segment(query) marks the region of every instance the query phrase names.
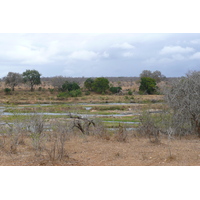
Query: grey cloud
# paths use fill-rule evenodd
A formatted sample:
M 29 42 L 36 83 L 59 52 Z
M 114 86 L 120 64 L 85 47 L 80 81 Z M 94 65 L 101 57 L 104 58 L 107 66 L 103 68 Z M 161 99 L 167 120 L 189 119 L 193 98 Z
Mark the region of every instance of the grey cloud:
M 200 52 L 197 52 L 191 56 L 190 59 L 200 59 Z
M 128 49 L 132 49 L 136 48 L 132 45 L 126 42 L 120 44 L 118 43 L 111 46 L 111 47 L 115 48 L 126 49 L 126 50 Z
M 72 53 L 67 57 L 71 59 L 82 60 L 86 60 L 91 61 L 89 60 L 95 59 L 99 57 L 99 54 L 92 51 L 82 50 L 80 51 L 76 51 Z
M 185 54 L 183 53 L 189 53 L 194 51 L 194 49 L 190 47 L 173 46 L 165 46 L 160 52 L 161 55 L 168 54 L 181 53 Z
M 199 70 L 200 46 L 196 44 L 200 41 L 200 34 L 133 34 L 129 33 L 125 34 L 119 34 L 0 34 L 0 69 L 1 77 L 11 71 L 20 73 L 27 69 L 35 69 L 40 71 L 43 76 L 53 76 L 57 75 L 72 76 L 139 76 L 142 70 L 146 69 L 151 70 L 161 70 L 162 73 L 168 76 L 181 76 L 185 74 L 189 68 Z

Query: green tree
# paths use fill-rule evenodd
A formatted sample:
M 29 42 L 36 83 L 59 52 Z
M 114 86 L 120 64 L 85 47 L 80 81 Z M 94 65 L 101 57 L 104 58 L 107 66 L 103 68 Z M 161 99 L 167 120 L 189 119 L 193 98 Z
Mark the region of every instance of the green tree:
M 148 77 L 142 77 L 141 80 L 139 90 L 141 92 L 149 94 L 153 94 L 155 93 L 157 88 L 156 84 L 156 80 L 152 78 Z
M 22 77 L 23 75 L 23 81 L 26 83 L 30 84 L 31 90 L 32 92 L 34 89 L 34 85 L 38 85 L 41 84 L 41 80 L 40 78 L 41 74 L 36 70 L 25 70 L 27 71 L 23 72 Z
M 86 88 L 90 91 L 92 91 L 92 89 L 94 81 L 92 78 L 90 78 L 86 79 L 86 81 L 84 83 L 85 88 Z
M 92 87 L 95 92 L 100 93 L 105 93 L 108 88 L 109 90 L 109 83 L 108 79 L 101 77 L 99 78 L 97 78 L 94 80 L 93 87 Z

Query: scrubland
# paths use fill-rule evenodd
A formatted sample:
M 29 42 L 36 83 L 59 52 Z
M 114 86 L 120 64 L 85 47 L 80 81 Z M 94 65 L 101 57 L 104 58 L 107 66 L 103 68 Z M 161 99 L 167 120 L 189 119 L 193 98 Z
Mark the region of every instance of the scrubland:
M 5 94 L 2 89 L 0 92 L 1 97 L 0 102 L 2 106 L 0 142 L 0 165 L 7 166 L 40 166 L 45 165 L 49 166 L 53 165 L 70 166 L 165 166 L 200 165 L 200 151 L 199 138 L 195 135 L 176 135 L 159 132 L 158 135 L 148 134 L 148 131 L 141 131 L 140 127 L 142 122 L 141 117 L 144 111 L 150 113 L 152 119 L 159 119 L 159 115 L 160 111 L 167 110 L 167 106 L 164 102 L 164 95 L 138 95 L 136 92 L 131 95 L 101 95 L 93 93 L 79 97 L 57 98 L 58 93 L 47 88 L 43 87 L 41 90 L 37 89 L 33 92 L 23 88 L 18 88 L 10 94 Z M 131 86 L 124 84 L 124 89 L 130 89 Z M 52 113 L 57 115 L 45 115 L 45 113 Z

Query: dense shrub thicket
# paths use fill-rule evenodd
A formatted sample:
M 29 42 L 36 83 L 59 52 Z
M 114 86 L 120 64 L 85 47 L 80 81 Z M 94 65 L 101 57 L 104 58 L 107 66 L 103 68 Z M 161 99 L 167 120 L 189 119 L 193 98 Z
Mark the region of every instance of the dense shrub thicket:
M 145 93 L 148 94 L 155 94 L 157 90 L 156 81 L 155 79 L 148 77 L 142 77 L 141 80 L 140 84 L 139 91 L 145 94 Z

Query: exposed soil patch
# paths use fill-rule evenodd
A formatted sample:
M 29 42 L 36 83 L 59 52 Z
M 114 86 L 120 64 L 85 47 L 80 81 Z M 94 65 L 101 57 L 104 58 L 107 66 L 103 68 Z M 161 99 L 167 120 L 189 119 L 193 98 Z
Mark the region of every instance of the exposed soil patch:
M 190 166 L 188 165 L 196 166 L 200 165 L 200 144 L 198 138 L 189 138 L 175 139 L 170 142 L 170 147 L 168 144 L 168 140 L 164 138 L 162 139 L 160 144 L 151 143 L 148 138 L 136 137 L 129 138 L 127 142 L 118 142 L 112 138 L 109 140 L 101 139 L 94 136 L 76 136 L 67 141 L 65 146 L 66 154 L 63 159 L 54 161 L 50 160 L 45 152 L 40 155 L 36 155 L 35 151 L 28 145 L 29 142 L 25 140 L 25 144 L 18 145 L 16 151 L 11 151 L 10 149 L 6 148 L 0 150 L 0 165 L 7 166 L 81 166 Z

